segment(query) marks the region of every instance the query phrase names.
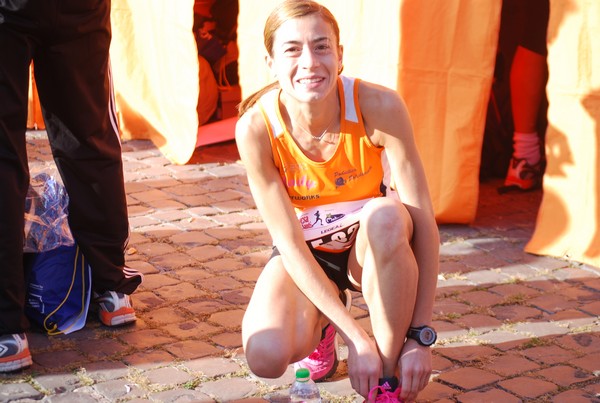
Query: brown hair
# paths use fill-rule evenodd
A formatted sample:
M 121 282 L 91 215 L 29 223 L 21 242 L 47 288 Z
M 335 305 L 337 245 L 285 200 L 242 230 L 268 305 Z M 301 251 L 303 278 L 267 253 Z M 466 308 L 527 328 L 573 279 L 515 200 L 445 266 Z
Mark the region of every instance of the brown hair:
M 339 26 L 334 16 L 327 8 L 312 0 L 286 0 L 279 4 L 271 13 L 266 21 L 263 34 L 264 38 L 264 44 L 267 51 L 272 56 L 274 40 L 276 32 L 283 23 L 291 19 L 299 18 L 314 14 L 316 14 L 323 18 L 326 22 L 330 23 L 336 38 L 336 45 L 339 46 L 340 40 L 340 35 Z M 238 115 L 242 116 L 247 110 L 251 108 L 262 95 L 279 86 L 279 82 L 273 82 L 248 97 L 238 105 Z

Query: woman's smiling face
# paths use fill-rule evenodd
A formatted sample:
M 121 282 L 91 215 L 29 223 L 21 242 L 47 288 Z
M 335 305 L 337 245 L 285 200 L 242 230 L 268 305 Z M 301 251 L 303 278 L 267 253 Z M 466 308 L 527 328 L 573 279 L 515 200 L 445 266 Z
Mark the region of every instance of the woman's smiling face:
M 285 22 L 277 29 L 271 55 L 267 57 L 267 63 L 272 72 L 278 80 L 284 92 L 301 102 L 308 102 L 323 99 L 335 89 L 337 84 L 337 77 L 342 65 L 342 49 L 337 43 L 333 27 L 317 14 L 313 14 L 299 18 L 291 19 Z

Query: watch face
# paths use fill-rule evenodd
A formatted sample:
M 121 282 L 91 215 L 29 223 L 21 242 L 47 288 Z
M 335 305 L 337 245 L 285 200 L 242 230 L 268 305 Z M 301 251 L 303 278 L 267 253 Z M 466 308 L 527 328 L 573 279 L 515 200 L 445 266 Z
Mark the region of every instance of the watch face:
M 428 328 L 430 327 L 426 327 L 421 330 L 420 334 L 420 338 L 423 344 L 428 345 L 430 345 L 434 343 L 436 339 L 436 335 L 432 328 Z

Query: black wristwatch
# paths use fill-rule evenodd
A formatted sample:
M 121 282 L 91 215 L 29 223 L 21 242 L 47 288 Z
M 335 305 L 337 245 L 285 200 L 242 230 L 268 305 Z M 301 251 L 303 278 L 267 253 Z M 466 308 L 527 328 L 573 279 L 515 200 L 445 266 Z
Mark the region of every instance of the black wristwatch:
M 407 334 L 407 338 L 415 339 L 420 345 L 425 346 L 430 346 L 434 344 L 437 339 L 437 335 L 436 331 L 432 328 L 428 326 L 423 326 L 419 327 L 410 327 Z

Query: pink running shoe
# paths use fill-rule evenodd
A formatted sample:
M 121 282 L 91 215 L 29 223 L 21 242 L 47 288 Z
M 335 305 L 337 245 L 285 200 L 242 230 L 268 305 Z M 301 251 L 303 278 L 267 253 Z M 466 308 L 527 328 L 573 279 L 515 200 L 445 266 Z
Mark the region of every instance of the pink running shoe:
M 320 382 L 332 376 L 335 372 L 339 363 L 338 352 L 337 333 L 332 325 L 328 324 L 325 328 L 320 342 L 316 349 L 306 358 L 294 364 L 294 370 L 301 368 L 306 368 L 310 370 L 310 377 L 315 382 Z
M 315 382 L 321 382 L 332 376 L 335 372 L 339 362 L 338 351 L 337 332 L 330 323 L 323 330 L 321 340 L 318 346 L 309 356 L 298 362 L 294 363 L 294 370 L 301 368 L 306 368 L 310 370 L 310 377 Z M 348 310 L 350 310 L 352 297 L 350 291 L 346 289 L 341 296 L 342 301 Z
M 379 403 L 394 403 L 403 402 L 399 397 L 401 389 L 398 385 L 398 380 L 394 377 L 395 378 L 380 379 L 380 385 L 373 388 L 370 390 L 367 401 L 370 403 L 372 402 Z

